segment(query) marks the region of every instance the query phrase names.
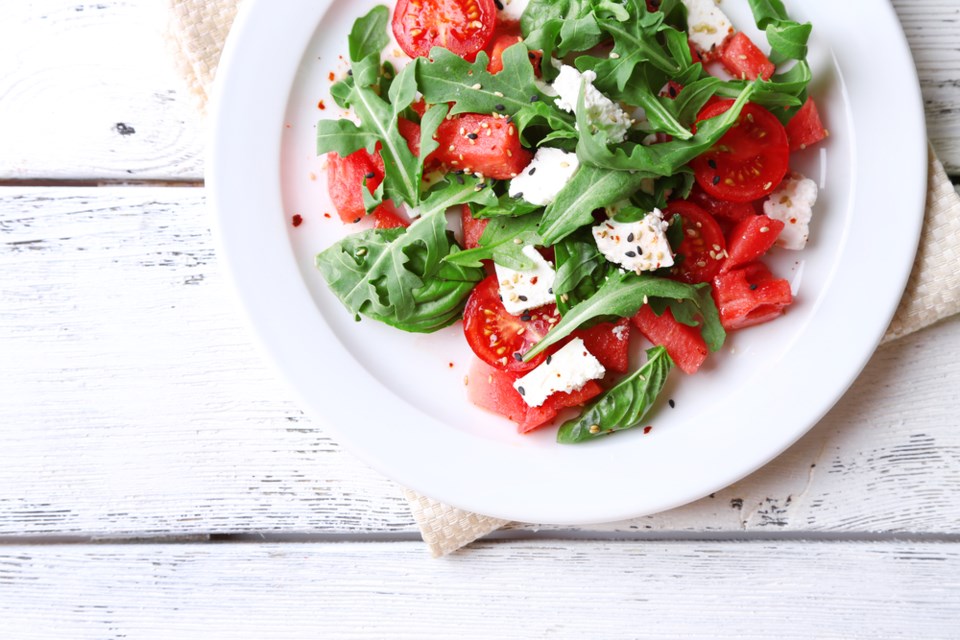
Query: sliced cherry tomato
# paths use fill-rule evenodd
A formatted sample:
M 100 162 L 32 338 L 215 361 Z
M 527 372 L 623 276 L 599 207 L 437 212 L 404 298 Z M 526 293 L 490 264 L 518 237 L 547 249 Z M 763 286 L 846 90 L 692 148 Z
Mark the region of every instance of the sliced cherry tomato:
M 728 72 L 736 78 L 753 80 L 759 77 L 768 81 L 777 68 L 758 47 L 742 32 L 738 32 L 725 40 L 719 59 Z
M 516 176 L 532 160 L 533 154 L 521 146 L 517 128 L 505 118 L 476 114 L 463 114 L 441 122 L 435 137 L 439 145 L 433 156 L 452 170 L 463 170 L 496 179 L 509 179 Z
M 698 328 L 686 325 L 676 321 L 668 307 L 661 316 L 657 316 L 649 305 L 643 305 L 632 321 L 640 331 L 652 344 L 664 346 L 674 363 L 687 374 L 694 374 L 705 360 L 709 352 L 705 342 Z
M 743 108 L 737 123 L 708 151 L 694 159 L 691 163 L 698 184 L 709 194 L 717 198 L 733 202 L 749 202 L 768 195 L 779 185 L 787 171 L 789 159 L 789 147 L 785 129 L 773 114 L 759 105 L 747 103 Z M 727 111 L 735 101 L 723 100 L 705 106 L 696 119 L 702 121 L 719 115 Z
M 695 184 L 687 199 L 701 207 L 713 216 L 729 222 L 738 222 L 745 218 L 755 215 L 756 211 L 753 203 L 730 202 L 716 198 L 708 194 Z
M 522 355 L 541 339 L 559 319 L 555 305 L 546 305 L 517 316 L 512 315 L 504 308 L 499 296 L 499 285 L 495 275 L 491 275 L 478 284 L 469 297 L 464 312 L 464 331 L 467 342 L 478 357 L 488 364 L 504 371 L 525 372 L 534 368 L 546 359 L 548 352 L 542 353 L 527 362 L 522 362 Z
M 630 324 L 628 319 L 625 318 L 615 323 L 610 322 L 598 324 L 590 328 L 579 330 L 573 333 L 573 337 L 580 337 L 588 351 L 595 356 L 605 369 L 623 374 L 628 370 Z
M 497 11 L 494 0 L 398 0 L 392 20 L 392 29 L 400 48 L 411 57 L 427 56 L 434 46 L 444 47 L 459 56 L 471 60 L 487 44 L 493 34 L 496 21 Z
M 523 40 L 520 23 L 516 21 L 498 21 L 493 36 L 484 50 L 488 53 L 489 59 L 487 70 L 492 74 L 498 73 L 503 69 L 502 54 L 506 49 Z M 529 51 L 528 56 L 537 77 L 541 77 L 542 51 Z
M 461 217 L 463 245 L 465 249 L 477 248 L 480 237 L 481 237 L 490 219 L 478 219 L 473 217 L 469 204 L 463 204 L 461 207 Z
M 791 151 L 802 150 L 826 138 L 828 134 L 822 123 L 817 107 L 812 98 L 808 97 L 807 100 L 786 125 L 786 130 Z
M 372 194 L 384 179 L 384 165 L 379 153 L 370 154 L 362 148 L 344 158 L 333 152 L 328 154 L 328 168 L 327 172 L 328 184 L 328 191 L 339 216 L 346 223 L 359 222 L 366 214 L 362 191 L 364 183 Z
M 501 415 L 518 424 L 518 432 L 526 433 L 553 420 L 562 409 L 581 405 L 601 393 L 602 389 L 596 381 L 590 380 L 581 389 L 567 393 L 563 392 L 553 393 L 540 407 L 530 407 L 512 385 L 522 373 L 500 371 L 479 360 L 470 369 L 468 377 L 468 397 L 475 405 Z
M 784 227 L 784 223 L 780 220 L 772 219 L 765 215 L 753 215 L 736 224 L 727 237 L 727 258 L 722 264 L 720 272 L 723 273 L 756 260 L 763 256 L 773 245 L 777 237 Z
M 710 282 L 719 271 L 725 254 L 726 244 L 722 230 L 714 218 L 700 207 L 690 201 L 671 201 L 666 208 L 666 219 L 675 214 L 680 214 L 682 221 L 683 239 L 676 252 L 682 258 L 672 270 L 676 278 L 688 283 Z
M 790 284 L 784 279 L 775 277 L 762 262 L 753 262 L 717 276 L 713 284 L 713 293 L 719 312 L 721 323 L 726 330 L 739 329 L 769 321 L 783 314 L 785 309 L 793 300 Z

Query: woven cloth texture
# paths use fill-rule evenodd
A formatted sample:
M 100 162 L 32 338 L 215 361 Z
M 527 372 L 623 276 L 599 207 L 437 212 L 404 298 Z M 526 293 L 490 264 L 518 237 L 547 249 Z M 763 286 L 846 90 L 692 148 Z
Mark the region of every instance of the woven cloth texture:
M 960 199 L 931 148 L 929 153 L 928 192 L 924 225 L 917 257 L 903 297 L 894 318 L 882 340 L 886 343 L 930 325 L 939 320 L 960 312 Z M 199 111 L 205 114 L 209 89 L 215 76 L 220 53 L 239 5 L 239 0 L 163 0 L 167 5 L 166 38 L 177 70 L 196 102 Z M 448 554 L 506 525 L 508 521 L 464 511 L 405 489 L 404 494 L 410 505 L 413 516 L 431 553 L 435 556 Z

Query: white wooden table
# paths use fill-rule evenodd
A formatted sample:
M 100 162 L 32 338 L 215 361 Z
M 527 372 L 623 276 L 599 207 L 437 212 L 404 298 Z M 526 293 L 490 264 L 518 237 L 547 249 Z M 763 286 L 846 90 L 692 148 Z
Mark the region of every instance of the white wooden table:
M 951 319 L 881 349 L 837 407 L 799 443 L 765 469 L 721 492 L 668 513 L 602 526 L 578 528 L 516 526 L 445 560 L 430 559 L 397 487 L 357 461 L 301 412 L 255 350 L 217 269 L 203 187 L 203 127 L 165 58 L 156 6 L 148 0 L 7 0 L 0 8 L 0 638 L 363 637 L 772 637 L 960 638 L 960 318 Z M 951 174 L 960 176 L 960 0 L 895 0 L 920 72 L 931 138 Z

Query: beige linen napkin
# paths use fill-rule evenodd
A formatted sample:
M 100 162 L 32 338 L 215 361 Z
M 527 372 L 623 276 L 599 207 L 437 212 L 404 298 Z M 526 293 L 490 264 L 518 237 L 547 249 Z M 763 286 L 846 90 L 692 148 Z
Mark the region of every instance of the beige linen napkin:
M 960 199 L 931 148 L 929 155 L 926 215 L 917 257 L 900 305 L 883 339 L 885 343 L 913 332 L 960 311 Z M 167 7 L 167 37 L 177 69 L 197 101 L 198 109 L 205 113 L 209 87 L 214 77 L 221 50 L 240 0 L 165 0 Z M 463 511 L 405 489 L 405 494 L 425 542 L 434 556 L 445 555 L 506 525 L 508 521 Z

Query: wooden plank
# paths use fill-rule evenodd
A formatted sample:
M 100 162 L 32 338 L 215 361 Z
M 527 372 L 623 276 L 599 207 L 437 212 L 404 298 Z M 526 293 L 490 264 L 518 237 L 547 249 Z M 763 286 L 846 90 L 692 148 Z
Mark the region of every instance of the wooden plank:
M 711 543 L 543 542 L 483 543 L 446 560 L 429 560 L 418 543 L 60 546 L 0 548 L 0 636 L 25 640 L 36 638 L 271 638 L 538 638 L 545 637 L 716 638 L 956 638 L 960 609 L 960 546 L 956 543 Z
M 70 0 L 37 0 L 33 2 L 6 2 L 0 10 L 0 58 L 8 62 L 0 68 L 0 119 L 0 180 L 45 179 L 78 180 L 200 180 L 203 174 L 203 126 L 174 72 L 159 31 L 164 21 L 156 3 L 145 0 L 115 0 L 93 3 Z M 960 32 L 959 8 L 954 0 L 894 0 L 913 50 L 921 80 L 930 135 L 949 172 L 960 175 Z
M 203 129 L 190 98 L 177 77 L 162 38 L 164 18 L 158 2 L 146 0 L 114 0 L 94 3 L 77 0 L 37 0 L 30 2 L 4 2 L 0 14 L 0 114 L 0 141 L 0 179 L 129 180 L 202 180 Z
M 259 358 L 219 274 L 207 226 L 203 190 L 188 188 L 114 188 L 0 189 L 0 425 L 0 535 L 89 535 L 105 537 L 221 533 L 331 534 L 416 531 L 398 487 L 356 461 L 296 408 L 289 393 Z M 839 405 L 805 438 L 769 466 L 711 498 L 663 514 L 582 530 L 615 532 L 625 536 L 663 535 L 667 532 L 793 532 L 832 531 L 957 532 L 960 528 L 960 432 L 956 428 L 960 382 L 960 319 L 954 319 L 881 349 Z

